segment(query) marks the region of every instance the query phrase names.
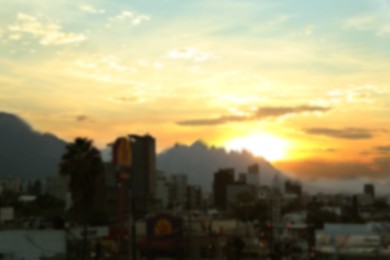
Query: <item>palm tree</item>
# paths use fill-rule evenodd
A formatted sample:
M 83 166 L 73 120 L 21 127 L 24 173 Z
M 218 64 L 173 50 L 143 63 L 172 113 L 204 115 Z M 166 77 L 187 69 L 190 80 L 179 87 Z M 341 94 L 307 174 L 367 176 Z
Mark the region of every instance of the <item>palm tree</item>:
M 84 229 L 83 236 L 83 256 L 86 260 L 87 250 L 87 233 L 88 217 L 94 203 L 96 180 L 104 172 L 104 167 L 99 150 L 93 146 L 92 140 L 78 137 L 74 142 L 68 144 L 60 162 L 60 174 L 69 177 L 69 187 L 71 192 L 72 206 L 70 210 L 72 214 L 79 223 L 83 225 Z

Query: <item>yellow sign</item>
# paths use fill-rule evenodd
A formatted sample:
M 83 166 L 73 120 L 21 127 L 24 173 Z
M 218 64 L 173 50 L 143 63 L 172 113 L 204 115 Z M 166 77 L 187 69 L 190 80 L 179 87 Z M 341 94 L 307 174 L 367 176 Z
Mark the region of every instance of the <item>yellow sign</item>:
M 172 224 L 169 220 L 165 218 L 160 218 L 156 223 L 154 228 L 154 232 L 156 236 L 162 236 L 171 234 L 173 230 Z
M 130 143 L 128 138 L 124 137 L 119 137 L 116 141 L 114 145 L 113 154 L 113 163 L 119 166 L 127 167 L 131 166 L 132 160 L 132 153 Z

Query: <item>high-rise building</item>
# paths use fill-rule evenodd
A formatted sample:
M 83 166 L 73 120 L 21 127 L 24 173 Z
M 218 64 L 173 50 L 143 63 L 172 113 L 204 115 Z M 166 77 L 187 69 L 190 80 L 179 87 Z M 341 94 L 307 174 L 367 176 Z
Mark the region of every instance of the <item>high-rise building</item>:
M 187 208 L 190 210 L 198 209 L 201 208 L 202 204 L 202 190 L 200 186 L 189 185 L 187 188 Z
M 170 176 L 169 180 L 170 186 L 170 200 L 171 204 L 175 207 L 185 208 L 187 204 L 187 188 L 188 184 L 187 180 L 187 176 L 183 174 L 175 174 Z
M 365 184 L 364 187 L 364 194 L 369 195 L 371 195 L 374 199 L 375 195 L 375 188 L 373 184 Z
M 285 193 L 290 194 L 294 194 L 298 196 L 299 198 L 302 194 L 302 185 L 297 181 L 286 180 L 285 183 Z
M 213 186 L 214 204 L 216 208 L 222 209 L 226 209 L 227 205 L 227 186 L 234 183 L 234 170 L 233 168 L 230 168 L 226 169 L 221 169 L 217 171 L 214 175 Z
M 248 172 L 246 176 L 246 183 L 253 186 L 257 187 L 259 186 L 260 178 L 259 173 L 260 175 L 260 168 L 258 164 L 253 164 L 248 167 Z
M 165 175 L 163 171 L 157 171 L 156 174 L 156 201 L 157 205 L 156 206 L 160 209 L 165 209 L 169 206 L 169 202 L 170 186 L 168 180 Z
M 156 156 L 155 139 L 149 135 L 139 136 L 141 135 L 129 135 L 132 154 L 132 162 L 130 170 L 130 198 L 132 198 L 133 212 L 136 217 L 143 217 L 151 208 L 155 202 L 156 186 Z

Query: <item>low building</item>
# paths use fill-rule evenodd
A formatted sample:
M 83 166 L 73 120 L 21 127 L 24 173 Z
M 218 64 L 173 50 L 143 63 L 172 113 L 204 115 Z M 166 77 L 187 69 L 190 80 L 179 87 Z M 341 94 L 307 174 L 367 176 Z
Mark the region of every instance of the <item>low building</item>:
M 316 247 L 317 252 L 321 255 L 321 259 L 380 259 L 390 259 L 390 251 L 383 244 L 384 235 L 379 230 L 382 224 L 376 223 L 369 223 L 365 224 L 325 224 L 323 229 L 315 231 Z

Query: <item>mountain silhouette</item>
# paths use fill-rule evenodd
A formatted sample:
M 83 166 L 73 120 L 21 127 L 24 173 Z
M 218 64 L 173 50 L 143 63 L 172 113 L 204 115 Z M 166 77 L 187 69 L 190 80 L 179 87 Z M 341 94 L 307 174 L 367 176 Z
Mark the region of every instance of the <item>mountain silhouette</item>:
M 227 152 L 224 148 L 208 147 L 203 141 L 195 141 L 191 146 L 177 144 L 171 148 L 164 151 L 157 156 L 157 168 L 169 176 L 172 174 L 184 174 L 188 176 L 188 184 L 201 185 L 203 189 L 210 191 L 213 180 L 213 175 L 219 168 L 234 168 L 237 176 L 238 174 L 247 172 L 247 167 L 255 163 L 259 164 L 260 168 L 260 183 L 266 184 L 270 185 L 276 174 L 280 175 L 282 179 L 284 178 L 279 171 L 263 158 L 254 156 L 250 153 L 245 151 L 241 152 Z
M 58 165 L 65 148 L 66 142 L 49 133 L 40 133 L 31 128 L 31 126 L 19 117 L 10 113 L 0 112 L 0 177 L 13 176 L 17 176 L 23 178 L 41 178 L 58 174 Z

